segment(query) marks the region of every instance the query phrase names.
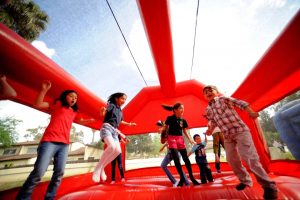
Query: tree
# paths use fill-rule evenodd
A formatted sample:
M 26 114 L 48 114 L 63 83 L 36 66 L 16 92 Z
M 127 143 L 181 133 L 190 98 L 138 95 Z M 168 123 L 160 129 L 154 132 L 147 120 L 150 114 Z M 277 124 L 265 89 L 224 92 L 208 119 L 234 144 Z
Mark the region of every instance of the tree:
M 27 132 L 24 136 L 28 142 L 30 140 L 39 141 L 42 137 L 46 127 L 39 126 L 36 128 L 31 128 L 26 130 Z
M 43 11 L 41 10 L 39 6 L 32 1 L 28 0 L 10 0 L 12 1 L 7 1 L 1 5 L 0 10 L 0 22 L 4 24 L 11 29 L 17 33 L 26 40 L 30 42 L 36 39 L 40 34 L 40 33 L 46 29 L 46 24 L 48 23 L 49 19 L 48 15 Z
M 12 117 L 6 117 L 4 118 L 0 118 L 0 142 L 4 147 L 8 147 L 15 143 L 18 139 L 18 135 L 16 131 L 16 127 L 20 122 L 21 124 L 22 120 L 15 119 Z
M 128 137 L 130 141 L 127 145 L 126 147 L 126 151 L 130 154 L 133 154 L 135 158 L 136 157 L 140 157 L 140 158 L 156 156 L 160 154 L 159 151 L 159 150 L 161 147 L 162 146 L 160 142 L 160 135 L 158 134 L 153 134 L 155 135 L 149 134 L 141 134 L 143 135 L 138 135 L 128 136 Z M 128 154 L 127 155 L 129 158 Z
M 265 137 L 266 140 L 269 147 L 272 147 L 275 141 L 283 145 L 283 141 L 280 138 L 279 134 L 276 129 L 275 127 L 270 113 L 278 111 L 282 106 L 289 102 L 300 98 L 300 91 L 298 91 L 293 94 L 289 96 L 285 97 L 285 98 L 266 109 L 260 112 L 260 124 L 264 133 Z
M 70 141 L 73 142 L 81 142 L 83 143 L 84 134 L 82 130 L 78 131 L 76 131 L 76 127 L 72 125 L 71 130 L 70 137 Z
M 266 110 L 264 110 L 260 112 L 260 124 L 262 128 L 265 132 L 276 132 L 276 129 L 273 122 L 269 112 Z

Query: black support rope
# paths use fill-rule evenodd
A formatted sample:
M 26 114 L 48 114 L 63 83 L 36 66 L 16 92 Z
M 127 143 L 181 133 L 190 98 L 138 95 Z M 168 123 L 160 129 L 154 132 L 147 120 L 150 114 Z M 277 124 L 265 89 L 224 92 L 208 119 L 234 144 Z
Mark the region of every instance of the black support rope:
M 148 85 L 138 65 L 132 52 L 126 39 L 120 26 L 117 20 L 111 7 L 108 1 L 109 0 L 106 0 L 107 4 L 108 5 L 111 12 L 120 31 L 125 42 L 132 57 L 138 70 L 144 81 L 146 86 L 148 86 Z
M 197 31 L 197 24 L 198 14 L 199 4 L 199 0 L 197 2 L 196 20 L 195 23 L 194 38 L 193 46 L 192 61 L 190 75 L 190 80 L 192 76 L 192 74 L 193 67 L 194 61 L 195 46 L 196 35 Z

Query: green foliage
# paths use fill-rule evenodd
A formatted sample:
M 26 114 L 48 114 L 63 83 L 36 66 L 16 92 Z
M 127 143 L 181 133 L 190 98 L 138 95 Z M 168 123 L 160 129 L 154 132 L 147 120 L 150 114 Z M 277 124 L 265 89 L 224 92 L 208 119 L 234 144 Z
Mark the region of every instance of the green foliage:
M 281 139 L 280 136 L 275 127 L 272 118 L 272 113 L 276 112 L 277 111 L 283 106 L 287 103 L 289 102 L 300 98 L 300 91 L 298 91 L 293 94 L 289 96 L 286 97 L 280 101 L 266 109 L 260 112 L 260 124 L 264 134 L 268 147 L 276 147 L 280 149 L 281 150 L 281 154 L 280 154 L 282 158 L 287 159 L 293 160 L 295 159 L 290 152 L 285 152 L 284 148 L 285 144 L 284 143 Z
M 282 140 L 281 140 L 278 132 L 272 132 L 264 131 L 264 135 L 268 146 L 271 147 L 275 145 L 273 145 L 275 141 L 282 145 L 284 144 Z
M 77 131 L 75 126 L 72 125 L 71 130 L 70 137 L 70 141 L 73 142 L 79 142 L 83 143 L 84 133 L 82 130 L 78 131 Z
M 260 124 L 262 128 L 266 133 L 266 131 L 269 132 L 276 132 L 276 129 L 268 111 L 266 110 L 264 110 L 260 112 Z
M 128 136 L 128 139 L 131 141 L 127 144 L 126 148 L 127 154 L 126 154 L 128 158 L 132 157 L 139 158 L 151 157 L 159 155 L 159 149 L 161 148 L 160 139 L 160 135 L 156 134 L 144 134 L 142 135 L 138 135 Z
M 12 0 L 0 6 L 0 22 L 4 24 L 11 29 L 17 33 L 26 40 L 31 42 L 37 38 L 42 31 L 44 31 L 49 20 L 48 15 L 43 11 L 40 8 L 37 4 L 32 1 L 28 0 Z
M 15 130 L 17 125 L 23 121 L 16 119 L 15 119 L 12 117 L 7 117 L 3 118 L 0 118 L 0 142 L 4 147 L 8 147 L 15 143 L 18 139 L 18 135 Z
M 104 149 L 104 142 L 100 139 L 98 142 L 94 143 L 91 144 L 94 145 L 95 145 L 95 147 L 100 149 Z
M 23 136 L 25 137 L 27 141 L 33 140 L 35 141 L 39 141 L 42 137 L 46 127 L 39 126 L 36 128 L 32 128 L 25 130 L 28 132 Z

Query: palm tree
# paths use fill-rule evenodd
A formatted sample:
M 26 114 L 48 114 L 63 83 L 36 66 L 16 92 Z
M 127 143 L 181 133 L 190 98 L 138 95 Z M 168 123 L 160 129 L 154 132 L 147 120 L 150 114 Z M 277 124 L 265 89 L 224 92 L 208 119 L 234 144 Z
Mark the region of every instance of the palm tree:
M 5 3 L 1 3 L 0 8 L 0 22 L 4 24 L 11 29 L 17 33 L 26 40 L 30 42 L 34 40 L 38 37 L 40 33 L 46 29 L 46 25 L 49 19 L 47 14 L 41 10 L 39 6 L 32 1 L 24 0 L 6 0 Z

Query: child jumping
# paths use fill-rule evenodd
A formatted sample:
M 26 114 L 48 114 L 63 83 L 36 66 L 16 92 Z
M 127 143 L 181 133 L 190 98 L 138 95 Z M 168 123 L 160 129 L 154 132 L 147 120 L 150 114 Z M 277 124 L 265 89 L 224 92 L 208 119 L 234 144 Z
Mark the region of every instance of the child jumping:
M 224 139 L 224 135 L 221 131 L 219 127 L 215 127 L 213 131 L 212 130 L 213 144 L 213 149 L 215 156 L 215 167 L 218 173 L 221 173 L 220 159 L 221 153 L 221 145 L 225 150 Z M 208 124 L 208 128 L 210 125 L 210 121 Z
M 208 182 L 206 181 L 212 182 L 214 181 L 213 178 L 210 167 L 209 167 L 206 156 L 205 149 L 207 142 L 207 137 L 205 133 L 205 140 L 203 143 L 199 134 L 195 134 L 193 137 L 193 138 L 196 143 L 192 148 L 190 153 L 187 155 L 189 156 L 193 153 L 195 153 L 195 159 L 200 171 L 200 175 L 201 183 L 204 184 Z
M 169 111 L 173 111 L 173 115 L 167 117 L 164 127 L 168 132 L 168 143 L 177 171 L 178 172 L 180 176 L 180 180 L 178 184 L 178 186 L 182 186 L 185 181 L 184 175 L 178 155 L 178 151 L 179 151 L 185 163 L 185 165 L 188 171 L 190 179 L 193 183 L 195 185 L 199 185 L 199 184 L 196 180 L 193 175 L 191 164 L 189 159 L 187 155 L 187 152 L 183 136 L 183 132 L 185 135 L 189 140 L 191 144 L 194 144 L 194 142 L 191 138 L 187 131 L 188 125 L 186 120 L 182 118 L 183 113 L 184 111 L 184 107 L 182 103 L 177 103 L 172 106 L 163 105 L 163 108 Z
M 32 193 L 35 187 L 40 181 L 47 169 L 53 157 L 53 174 L 52 176 L 46 192 L 45 199 L 50 200 L 54 199 L 58 188 L 61 182 L 63 176 L 68 154 L 68 145 L 70 142 L 70 131 L 72 123 L 78 111 L 77 102 L 77 92 L 73 90 L 65 90 L 55 102 L 53 106 L 43 100 L 47 92 L 51 87 L 51 81 L 44 81 L 40 92 L 35 101 L 34 107 L 41 109 L 49 109 L 51 112 L 51 119 L 49 124 L 44 133 L 37 150 L 37 157 L 34 168 L 18 193 L 17 200 L 30 199 Z
M 207 135 L 211 135 L 213 129 L 218 126 L 224 134 L 225 139 L 226 157 L 228 162 L 239 179 L 241 183 L 236 186 L 236 190 L 242 190 L 253 185 L 250 175 L 242 164 L 241 158 L 247 163 L 250 169 L 254 174 L 259 184 L 263 187 L 264 191 L 263 197 L 266 199 L 277 199 L 277 188 L 275 182 L 271 180 L 263 168 L 261 164 L 251 136 L 250 131 L 246 124 L 241 119 L 233 107 L 237 107 L 248 112 L 249 116 L 254 119 L 260 115 L 251 109 L 248 103 L 231 97 L 220 96 L 216 87 L 212 85 L 208 85 L 203 88 L 204 97 L 208 100 L 208 105 L 205 116 L 211 121 L 211 125 L 206 132 Z
M 120 124 L 131 126 L 135 126 L 137 123 L 130 123 L 123 121 L 123 116 L 122 112 L 121 107 L 125 102 L 127 97 L 125 93 L 113 93 L 108 99 L 108 104 L 106 108 L 102 108 L 102 115 L 104 115 L 104 119 L 102 127 L 100 131 L 100 136 L 107 146 L 102 155 L 97 165 L 94 170 L 92 178 L 94 182 L 100 182 L 100 180 L 105 181 L 107 177 L 104 171 L 105 166 L 110 163 L 121 153 L 121 149 L 119 141 L 118 136 L 119 135 L 124 138 L 126 137 L 117 129 Z
M 166 129 L 163 129 L 164 123 L 164 122 L 160 120 L 155 124 L 157 125 L 159 130 L 158 130 L 161 135 L 161 142 L 163 145 L 159 152 L 161 152 L 166 148 L 168 149 L 167 153 L 161 163 L 161 167 L 169 179 L 173 184 L 173 187 L 175 187 L 178 185 L 179 181 L 176 181 L 176 180 L 171 173 L 168 168 L 168 166 L 173 159 L 171 152 L 168 147 L 168 145 L 167 141 L 168 137 Z M 184 177 L 186 186 L 189 186 L 190 184 L 184 172 Z M 181 156 L 179 152 L 178 153 L 178 157 L 181 158 Z

